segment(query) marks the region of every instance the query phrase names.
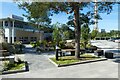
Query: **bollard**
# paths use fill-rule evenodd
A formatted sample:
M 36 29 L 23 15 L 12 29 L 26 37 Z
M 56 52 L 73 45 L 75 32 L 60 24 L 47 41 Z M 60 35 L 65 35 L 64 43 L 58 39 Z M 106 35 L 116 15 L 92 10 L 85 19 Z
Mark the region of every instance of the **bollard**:
M 56 49 L 56 55 L 55 53 L 56 59 L 57 61 L 58 59 L 58 49 Z
M 27 61 L 25 61 L 25 70 L 28 71 L 29 71 L 29 67 Z
M 105 57 L 111 59 L 115 58 L 113 57 L 113 53 L 111 52 L 105 52 Z

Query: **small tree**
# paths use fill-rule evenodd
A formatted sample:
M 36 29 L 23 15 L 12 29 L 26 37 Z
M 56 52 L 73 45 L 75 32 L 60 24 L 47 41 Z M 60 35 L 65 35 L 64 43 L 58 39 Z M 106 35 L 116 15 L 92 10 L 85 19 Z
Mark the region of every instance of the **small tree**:
M 54 27 L 53 34 L 53 39 L 55 43 L 56 41 L 56 45 L 59 45 L 59 43 L 62 39 L 61 36 L 62 38 L 61 32 L 59 27 L 60 25 L 60 23 L 57 23 L 52 26 Z
M 82 38 L 84 41 L 84 48 L 86 48 L 87 43 L 88 45 L 89 38 L 90 34 L 89 36 L 90 29 L 88 25 L 86 24 L 82 26 L 81 30 Z
M 63 41 L 66 41 L 64 40 L 69 39 L 69 31 L 64 31 L 63 34 Z
M 98 31 L 97 30 L 93 30 L 91 33 L 91 39 L 93 39 L 93 41 L 96 37 L 98 33 Z

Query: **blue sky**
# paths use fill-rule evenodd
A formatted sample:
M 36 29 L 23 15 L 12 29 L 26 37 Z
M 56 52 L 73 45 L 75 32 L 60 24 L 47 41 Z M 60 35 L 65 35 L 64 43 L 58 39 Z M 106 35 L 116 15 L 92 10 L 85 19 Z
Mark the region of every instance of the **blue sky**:
M 101 14 L 102 20 L 99 20 L 98 26 L 100 31 L 100 29 L 105 29 L 107 31 L 114 30 L 118 30 L 118 6 L 114 6 L 113 9 L 112 13 L 108 15 L 106 14 Z M 7 17 L 11 14 L 16 14 L 14 15 L 22 16 L 22 14 L 25 14 L 25 10 L 24 12 L 23 10 L 18 8 L 17 4 L 12 2 L 0 2 L 0 18 L 4 18 Z M 52 24 L 57 22 L 62 23 L 66 23 L 68 20 L 68 15 L 65 13 L 62 13 L 58 14 L 54 14 L 52 17 Z M 94 25 L 91 25 L 90 27 L 92 31 Z M 25 21 L 28 21 L 26 20 L 28 19 L 24 18 Z

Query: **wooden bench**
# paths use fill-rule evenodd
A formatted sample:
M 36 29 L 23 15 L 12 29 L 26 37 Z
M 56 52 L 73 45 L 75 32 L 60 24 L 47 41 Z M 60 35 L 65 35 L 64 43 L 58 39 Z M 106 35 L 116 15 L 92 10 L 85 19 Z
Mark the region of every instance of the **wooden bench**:
M 72 55 L 70 56 L 74 56 L 75 54 L 75 49 L 63 49 L 61 50 L 63 53 L 63 55 L 67 55 L 64 53 L 68 52 Z

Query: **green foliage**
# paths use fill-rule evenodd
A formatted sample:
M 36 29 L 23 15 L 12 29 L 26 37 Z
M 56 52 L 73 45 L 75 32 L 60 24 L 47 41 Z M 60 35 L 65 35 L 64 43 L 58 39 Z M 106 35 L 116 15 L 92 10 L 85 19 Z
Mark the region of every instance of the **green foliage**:
M 43 24 L 44 26 L 46 24 L 47 25 L 51 23 L 51 19 L 49 17 L 49 12 L 48 12 L 50 8 L 49 7 L 50 4 L 48 3 L 42 3 L 34 2 L 30 3 L 24 2 L 21 4 L 20 2 L 19 7 L 25 10 L 27 14 L 27 15 L 24 14 L 25 17 L 27 17 L 27 19 L 31 22 L 36 23 L 41 25 Z M 40 24 L 41 22 L 42 24 Z
M 69 26 L 65 24 L 61 24 L 61 31 L 62 29 L 64 39 L 74 39 L 75 37 L 75 35 L 74 30 L 70 29 L 70 27 Z
M 23 53 L 23 48 L 25 48 L 25 46 L 24 45 L 20 43 L 21 44 L 18 43 L 17 45 L 16 43 L 12 45 L 13 50 L 14 54 L 23 54 L 24 52 Z
M 31 44 L 34 49 L 36 47 L 36 43 L 34 42 L 30 42 L 30 46 Z
M 88 43 L 90 36 L 89 31 L 90 33 L 90 29 L 88 25 L 86 24 L 84 24 L 81 29 L 82 37 L 84 45 L 84 48 L 86 48 L 86 46 Z
M 4 50 L 8 50 L 8 48 L 9 44 L 7 43 L 2 43 L 2 49 Z
M 109 32 L 101 32 L 103 33 L 99 32 L 97 35 L 97 37 L 112 37 L 117 38 L 115 37 L 120 37 L 120 31 L 118 30 L 112 30 Z
M 8 48 L 8 51 L 13 54 L 16 54 L 17 48 L 16 49 L 14 45 L 10 45 Z
M 99 58 L 97 56 L 89 54 L 82 54 L 81 57 L 84 58 Z
M 83 25 L 81 29 L 82 37 L 83 40 L 87 40 L 91 37 L 88 36 L 90 36 L 89 31 L 90 33 L 90 29 L 88 25 L 86 24 L 87 25 Z
M 62 49 L 65 48 L 65 41 L 60 41 L 59 43 L 59 47 Z
M 16 63 L 16 62 L 13 64 L 8 63 L 10 62 L 4 62 L 3 67 L 3 71 L 16 70 L 22 69 L 25 65 L 25 63 Z
M 37 51 L 42 50 L 38 47 L 42 47 L 45 48 L 48 44 L 49 43 L 45 40 L 41 41 L 31 42 L 29 43 L 31 44 L 33 48 L 37 48 Z
M 49 58 L 57 64 L 60 65 L 66 64 L 70 64 L 74 63 L 88 60 L 92 60 L 100 58 L 101 57 L 97 57 L 93 55 L 87 54 L 81 54 L 81 58 L 79 59 L 77 59 L 73 56 L 67 56 L 59 57 L 59 60 L 57 60 L 54 58 Z
M 76 42 L 80 40 L 79 35 L 80 35 L 79 30 L 81 26 L 83 20 L 78 19 L 82 16 L 79 16 L 79 14 L 81 15 L 82 10 L 86 9 L 84 8 L 89 8 L 87 12 L 87 17 L 88 18 L 85 17 L 81 19 L 83 19 L 86 18 L 85 20 L 85 23 L 86 22 L 87 22 L 86 20 L 88 19 L 94 18 L 94 16 L 88 16 L 92 14 L 93 15 L 94 13 L 93 6 L 94 6 L 93 2 L 87 3 L 81 2 L 83 3 L 75 2 L 58 2 L 60 3 L 56 2 L 52 3 L 53 2 L 49 3 L 51 2 L 40 3 L 38 2 L 34 2 L 28 3 L 30 2 L 23 2 L 23 1 L 19 4 L 19 8 L 20 7 L 25 10 L 28 14 L 25 16 L 30 20 L 34 19 L 34 21 L 37 17 L 37 22 L 43 22 L 40 20 L 45 20 L 43 21 L 48 22 L 50 21 L 46 21 L 50 19 L 49 16 L 53 15 L 54 13 L 58 14 L 60 12 L 66 12 L 68 15 L 68 13 L 72 15 L 73 17 L 74 15 L 74 19 L 71 19 L 73 26 L 75 26 L 76 29 L 75 30 L 76 37 L 77 37 L 79 38 L 75 38 L 76 44 L 79 44 L 79 42 Z M 102 2 L 98 3 L 98 12 L 101 13 L 110 13 L 112 10 L 113 3 L 111 2 Z M 58 44 L 61 39 L 60 35 L 58 31 L 59 31 L 59 29 L 55 29 L 57 30 L 53 31 L 54 41 L 58 42 L 56 43 Z M 79 45 L 78 47 L 76 46 L 77 51 L 76 51 L 77 53 L 75 54 L 79 55 Z M 96 36 L 92 36 L 93 39 Z M 80 56 L 76 56 L 77 59 Z M 88 22 L 89 23 L 90 20 L 88 20 Z M 74 24 L 73 22 L 74 20 Z
M 56 41 L 56 44 L 59 44 L 59 41 L 63 40 L 62 39 L 61 31 L 59 27 L 60 27 L 60 23 L 57 23 L 52 26 L 54 27 L 53 34 L 53 39 L 55 43 Z
M 98 31 L 97 30 L 93 30 L 91 33 L 91 39 L 95 39 L 96 35 L 97 37 Z
M 64 24 L 60 25 L 60 23 L 57 23 L 53 25 L 54 30 L 53 31 L 53 38 L 54 42 L 57 42 L 55 43 L 61 46 L 61 44 L 59 44 L 60 41 L 65 42 L 66 39 L 70 39 L 70 36 L 72 39 L 74 35 L 71 29 L 70 30 L 68 26 Z
M 69 35 L 69 31 L 64 31 L 63 34 L 63 40 L 69 39 L 70 33 Z
M 63 64 L 69 64 L 77 62 L 78 62 L 80 61 L 74 58 L 76 57 L 72 56 L 66 56 L 64 57 L 60 57 L 58 61 L 54 58 L 50 58 L 51 60 L 55 62 L 55 63 L 60 65 Z

